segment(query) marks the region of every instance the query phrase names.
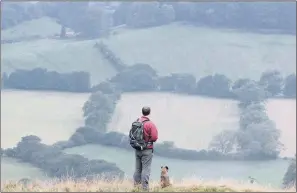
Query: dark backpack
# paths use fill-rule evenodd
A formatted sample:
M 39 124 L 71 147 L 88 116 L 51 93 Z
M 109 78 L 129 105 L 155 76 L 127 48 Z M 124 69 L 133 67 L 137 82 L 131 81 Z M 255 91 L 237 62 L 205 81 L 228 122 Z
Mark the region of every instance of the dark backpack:
M 129 134 L 130 143 L 131 147 L 132 147 L 137 150 L 142 150 L 146 149 L 147 145 L 147 144 L 144 139 L 144 123 L 151 120 L 147 119 L 141 122 L 140 123 L 139 119 L 138 119 L 132 123 L 132 125 Z

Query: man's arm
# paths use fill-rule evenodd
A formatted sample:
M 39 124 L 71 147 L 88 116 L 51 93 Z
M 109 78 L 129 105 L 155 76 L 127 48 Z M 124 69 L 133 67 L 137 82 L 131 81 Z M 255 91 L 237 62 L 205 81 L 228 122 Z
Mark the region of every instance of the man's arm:
M 156 142 L 158 138 L 158 130 L 154 123 L 152 122 L 150 122 L 150 134 L 151 138 L 149 139 L 153 142 Z

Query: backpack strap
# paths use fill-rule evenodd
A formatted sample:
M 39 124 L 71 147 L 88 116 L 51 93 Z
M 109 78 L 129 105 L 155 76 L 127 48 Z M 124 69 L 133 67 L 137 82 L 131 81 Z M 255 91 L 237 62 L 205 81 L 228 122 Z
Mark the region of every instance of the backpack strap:
M 145 117 L 146 119 L 142 121 L 142 124 L 144 124 L 144 123 L 149 121 L 151 120 L 147 117 Z M 151 129 L 149 132 L 149 136 L 148 137 L 150 141 L 151 138 Z M 147 142 L 150 143 L 152 142 Z

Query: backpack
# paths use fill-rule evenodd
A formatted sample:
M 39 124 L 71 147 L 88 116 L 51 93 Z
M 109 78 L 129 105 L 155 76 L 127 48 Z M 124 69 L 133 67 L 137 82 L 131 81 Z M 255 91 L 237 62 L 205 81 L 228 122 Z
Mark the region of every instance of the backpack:
M 144 139 L 143 134 L 144 136 L 144 123 L 151 120 L 148 119 L 141 122 L 139 122 L 139 119 L 138 119 L 132 123 L 132 125 L 129 134 L 130 143 L 131 147 L 132 147 L 137 150 L 142 150 L 146 149 L 147 145 L 147 144 Z

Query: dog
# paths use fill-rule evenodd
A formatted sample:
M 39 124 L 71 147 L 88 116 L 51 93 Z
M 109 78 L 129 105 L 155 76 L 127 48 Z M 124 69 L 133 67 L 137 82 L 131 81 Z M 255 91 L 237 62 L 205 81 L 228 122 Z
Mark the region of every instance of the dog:
M 171 185 L 170 180 L 168 174 L 168 170 L 169 170 L 168 166 L 161 166 L 161 171 L 160 182 L 161 188 L 163 188 L 167 187 Z

